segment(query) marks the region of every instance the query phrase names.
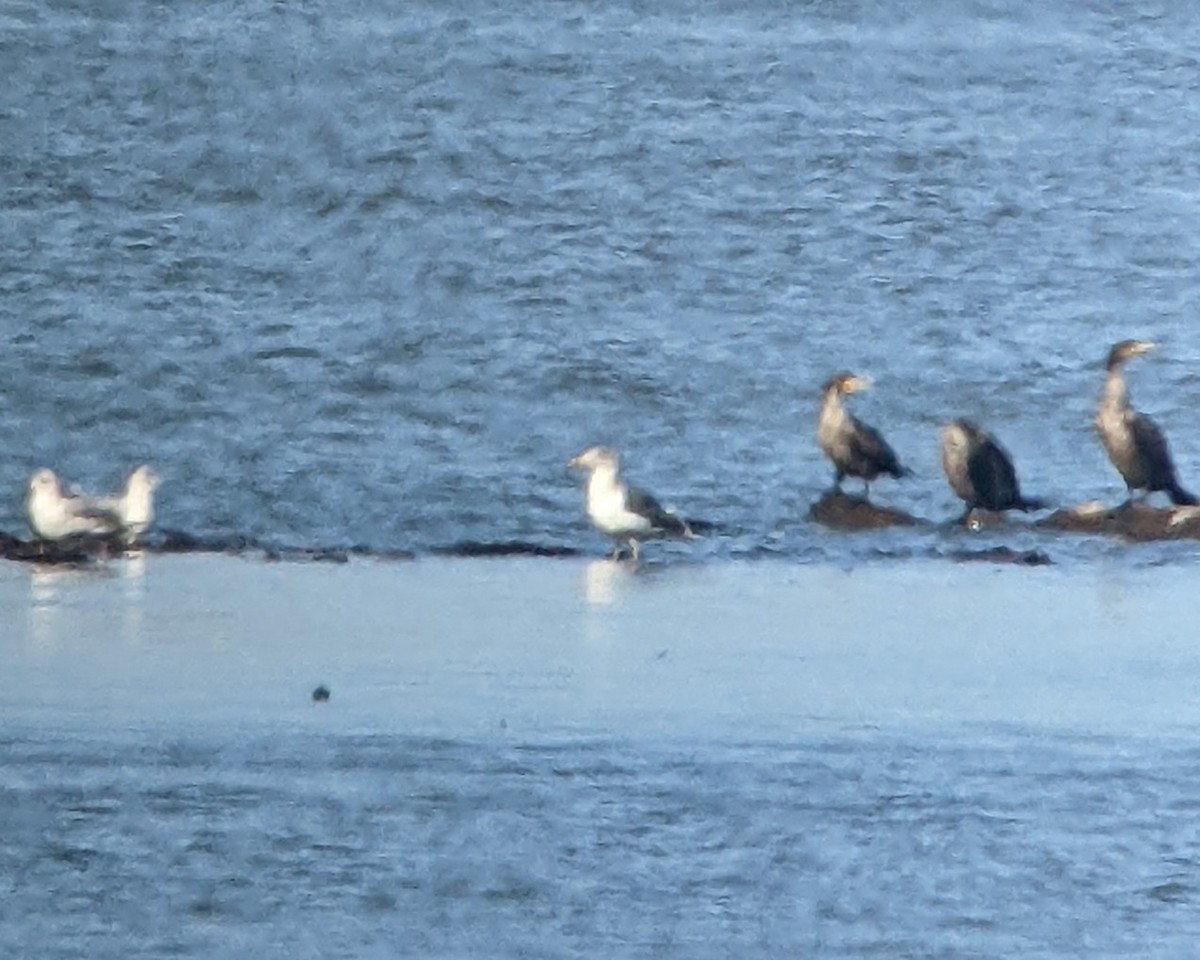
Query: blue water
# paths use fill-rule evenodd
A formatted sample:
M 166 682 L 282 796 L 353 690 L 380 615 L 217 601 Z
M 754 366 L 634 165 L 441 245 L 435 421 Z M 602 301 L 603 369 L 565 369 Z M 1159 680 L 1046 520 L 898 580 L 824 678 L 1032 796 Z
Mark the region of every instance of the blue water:
M 1200 772 L 1195 748 L 1107 757 L 1107 743 L 1070 742 L 1029 750 L 1020 741 L 930 748 L 873 737 L 835 736 L 811 741 L 655 749 L 605 742 L 508 746 L 388 735 L 213 745 L 184 740 L 107 750 L 80 767 L 85 743 L 41 742 L 31 749 L 4 748 L 16 788 L 0 795 L 0 814 L 40 838 L 33 850 L 0 839 L 0 856 L 13 870 L 1 912 L 0 939 L 31 957 L 293 956 L 298 957 L 726 957 L 731 955 L 841 957 L 1187 957 L 1200 933 L 1196 910 L 1195 796 L 1178 788 Z M 60 772 L 68 759 L 77 765 L 64 783 Z
M 273 564 L 222 557 L 147 556 L 85 571 L 0 564 L 0 608 L 10 611 L 0 643 L 0 954 L 7 958 L 484 957 L 493 958 L 948 957 L 1190 958 L 1200 933 L 1200 760 L 1196 594 L 1190 569 L 1000 568 L 926 561 L 841 571 L 831 565 L 738 563 L 631 565 L 573 559 L 354 561 L 345 565 Z M 326 704 L 309 699 L 318 681 L 332 692 Z
M 143 460 L 162 473 L 161 527 L 285 546 L 413 551 L 418 562 L 308 566 L 149 556 L 59 572 L 0 563 L 0 948 L 6 957 L 1192 957 L 1198 930 L 1193 544 L 1137 545 L 1030 530 L 1024 518 L 980 534 L 934 528 L 844 535 L 804 520 L 833 473 L 815 446 L 816 393 L 830 373 L 848 368 L 877 381 L 853 408 L 883 431 L 916 476 L 874 486 L 879 501 L 937 521 L 960 513 L 937 463 L 936 427 L 948 417 L 975 417 L 1012 450 L 1027 494 L 1065 505 L 1125 496 L 1090 424 L 1108 344 L 1135 335 L 1163 346 L 1128 370 L 1135 400 L 1165 427 L 1185 485 L 1199 486 L 1200 9 L 1172 3 L 584 2 L 9 2 L 0 19 L 0 530 L 23 531 L 22 486 L 43 465 L 88 488 L 108 488 Z M 622 449 L 630 477 L 718 531 L 696 544 L 661 546 L 641 571 L 593 563 L 580 589 L 576 560 L 441 568 L 426 555 L 456 543 L 521 541 L 602 555 L 565 462 L 596 441 Z M 1045 550 L 1059 566 L 1032 572 L 921 564 L 920 557 L 994 543 Z M 327 712 L 307 700 L 318 680 L 333 686 Z
M 165 476 L 159 521 L 166 528 L 300 546 L 425 550 L 463 541 L 522 540 L 599 552 L 606 546 L 587 528 L 566 459 L 593 441 L 619 446 L 631 477 L 683 512 L 719 523 L 726 535 L 698 549 L 717 557 L 762 551 L 839 560 L 880 550 L 878 540 L 832 536 L 802 519 L 832 475 L 813 441 L 817 389 L 831 372 L 849 368 L 877 379 L 855 410 L 882 429 L 917 477 L 875 488 L 881 501 L 939 521 L 960 511 L 937 466 L 936 426 L 949 416 L 974 416 L 1011 448 L 1028 492 L 1060 504 L 1123 498 L 1123 486 L 1094 438 L 1090 420 L 1107 345 L 1128 335 L 1159 339 L 1164 349 L 1130 370 L 1135 400 L 1167 429 L 1185 482 L 1200 483 L 1200 441 L 1189 414 L 1200 402 L 1200 344 L 1194 330 L 1200 236 L 1200 99 L 1195 95 L 1200 12 L 1173 4 L 755 4 L 439 3 L 435 4 L 9 3 L 0 11 L 0 334 L 1 529 L 22 530 L 21 486 L 43 464 L 90 489 L 115 485 L 136 462 L 151 461 Z M 1087 560 L 1103 547 L 1066 541 L 1055 558 Z

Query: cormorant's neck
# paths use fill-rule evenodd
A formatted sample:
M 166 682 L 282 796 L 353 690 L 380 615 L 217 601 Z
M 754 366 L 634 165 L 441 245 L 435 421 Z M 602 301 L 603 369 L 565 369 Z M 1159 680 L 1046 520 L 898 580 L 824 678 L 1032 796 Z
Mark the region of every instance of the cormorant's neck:
M 840 419 L 846 417 L 846 412 L 842 400 L 842 394 L 836 389 L 831 389 L 825 392 L 823 399 L 821 414 L 821 419 Z
M 1119 364 L 1110 367 L 1106 379 L 1102 401 L 1105 405 L 1122 408 L 1128 406 L 1128 392 L 1122 368 Z

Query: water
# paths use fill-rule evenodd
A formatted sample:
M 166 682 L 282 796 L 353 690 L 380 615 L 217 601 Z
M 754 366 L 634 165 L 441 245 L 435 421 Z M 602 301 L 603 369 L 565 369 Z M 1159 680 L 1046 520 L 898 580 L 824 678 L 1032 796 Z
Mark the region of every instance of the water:
M 1195 602 L 1188 569 L 1088 571 L 977 567 L 920 561 L 844 573 L 821 565 L 685 564 L 646 574 L 606 562 L 521 560 L 278 565 L 210 557 L 154 557 L 142 568 L 114 565 L 107 573 L 0 569 L 0 600 L 15 616 L 0 643 L 0 672 L 7 679 L 0 750 L 0 953 L 7 957 L 569 957 L 882 956 L 1189 957 L 1200 932 L 1197 828 L 1200 710 Z M 328 704 L 309 700 L 318 681 L 332 690 Z
M 246 535 L 281 545 L 426 550 L 465 541 L 526 541 L 598 551 L 564 462 L 593 441 L 620 446 L 632 477 L 686 513 L 719 522 L 727 536 L 700 548 L 700 557 L 778 552 L 790 558 L 852 560 L 895 545 L 811 530 L 802 518 L 831 475 L 813 440 L 817 388 L 831 372 L 848 367 L 878 380 L 855 409 L 883 430 L 918 477 L 877 488 L 887 502 L 938 520 L 959 511 L 937 465 L 936 426 L 951 415 L 980 419 L 1011 448 L 1030 494 L 1064 504 L 1123 495 L 1090 427 L 1102 356 L 1112 340 L 1135 335 L 1161 340 L 1164 350 L 1131 370 L 1135 400 L 1165 424 L 1185 481 L 1196 484 L 1200 445 L 1187 413 L 1200 402 L 1200 352 L 1195 337 L 1200 102 L 1194 94 L 1200 16 L 1185 5 L 923 3 L 709 4 L 434 4 L 8 3 L 1 14 L 0 313 L 3 322 L 0 529 L 22 530 L 21 485 L 42 464 L 87 487 L 113 486 L 134 463 L 150 459 L 164 474 L 162 525 L 199 534 Z M 1067 540 L 1055 557 L 1088 560 L 1103 548 Z
M 731 954 L 840 956 L 1187 956 L 1197 936 L 1195 794 L 1179 786 L 1200 774 L 1195 748 L 1111 758 L 1091 743 L 1025 750 L 1021 742 L 930 748 L 872 738 L 745 744 L 725 750 L 656 750 L 606 742 L 512 747 L 388 736 L 296 744 L 278 741 L 219 748 L 187 741 L 98 752 L 52 742 L 6 754 L 16 783 L 4 802 L 5 819 L 39 835 L 32 848 L 1 842 L 12 868 L 0 936 L 15 956 L 284 956 L 314 957 L 595 956 L 725 957 Z
M 816 390 L 832 372 L 849 368 L 877 380 L 854 410 L 882 429 L 917 476 L 876 486 L 880 500 L 935 520 L 960 512 L 937 465 L 936 426 L 953 415 L 977 418 L 1012 449 L 1027 493 L 1063 505 L 1124 495 L 1090 425 L 1106 347 L 1129 335 L 1159 340 L 1164 349 L 1129 369 L 1135 401 L 1165 426 L 1185 485 L 1200 486 L 1200 348 L 1196 343 L 1200 14 L 1188 4 L 882 3 L 404 3 L 9 2 L 0 14 L 0 530 L 21 531 L 23 483 L 41 465 L 97 489 L 148 460 L 166 477 L 158 511 L 164 528 L 285 546 L 414 551 L 416 564 L 272 565 L 221 558 L 136 557 L 77 572 L 0 566 L 0 954 L 6 957 L 727 957 L 1192 957 L 1197 929 L 1195 544 L 1136 545 L 1008 527 L 838 535 L 803 520 L 832 473 L 815 447 Z M 696 544 L 657 547 L 641 570 L 564 560 L 442 565 L 427 555 L 455 543 L 523 541 L 601 554 L 565 461 L 595 441 L 620 447 L 631 477 L 720 532 Z M 1046 550 L 1057 566 L 1027 572 L 923 559 L 994 544 Z M 317 682 L 331 684 L 330 704 L 308 701 Z

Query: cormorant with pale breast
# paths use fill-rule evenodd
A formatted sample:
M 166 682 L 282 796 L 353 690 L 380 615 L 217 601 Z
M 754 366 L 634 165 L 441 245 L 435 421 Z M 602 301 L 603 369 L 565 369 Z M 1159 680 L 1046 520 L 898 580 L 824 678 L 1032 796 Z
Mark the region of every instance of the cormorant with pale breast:
M 860 421 L 846 410 L 842 401 L 843 396 L 869 389 L 872 380 L 847 373 L 841 373 L 832 377 L 823 387 L 823 399 L 818 422 L 818 442 L 821 449 L 832 462 L 836 470 L 834 488 L 840 490 L 842 480 L 848 475 L 863 478 L 868 497 L 870 482 L 884 472 L 898 479 L 912 473 L 901 465 L 894 451 L 876 429 Z
M 1131 500 L 1135 491 L 1142 490 L 1147 494 L 1164 490 L 1176 505 L 1196 505 L 1198 499 L 1180 486 L 1164 434 L 1155 423 L 1130 405 L 1123 369 L 1125 361 L 1153 350 L 1156 344 L 1135 340 L 1126 340 L 1113 345 L 1108 356 L 1106 380 L 1097 411 L 1096 423 L 1101 439 L 1111 461 L 1124 478 Z
M 586 511 L 595 527 L 614 540 L 613 560 L 619 558 L 622 544 L 628 544 L 634 561 L 639 558 L 639 541 L 666 536 L 690 538 L 694 535 L 686 522 L 667 510 L 651 495 L 645 491 L 625 483 L 620 476 L 620 457 L 614 449 L 593 445 L 570 461 L 569 466 L 586 471 L 588 475 L 585 498 Z
M 1011 458 L 1007 452 L 992 436 L 969 420 L 957 419 L 945 425 L 941 432 L 941 456 L 943 469 L 951 487 L 967 506 L 960 520 L 965 522 L 975 508 L 999 512 L 1011 509 L 1034 510 L 1044 507 L 1040 501 L 1022 497 Z

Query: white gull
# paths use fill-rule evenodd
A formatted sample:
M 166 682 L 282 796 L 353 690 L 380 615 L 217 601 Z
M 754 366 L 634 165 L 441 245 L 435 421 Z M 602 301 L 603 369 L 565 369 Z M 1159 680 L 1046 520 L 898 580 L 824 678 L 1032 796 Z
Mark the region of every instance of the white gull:
M 663 507 L 653 496 L 637 487 L 626 484 L 620 476 L 620 457 L 614 449 L 593 445 L 570 461 L 570 466 L 588 472 L 585 500 L 587 514 L 596 528 L 614 540 L 613 559 L 620 557 L 622 544 L 628 544 L 634 560 L 638 559 L 640 541 L 669 535 L 690 538 L 694 535 L 686 522 Z

